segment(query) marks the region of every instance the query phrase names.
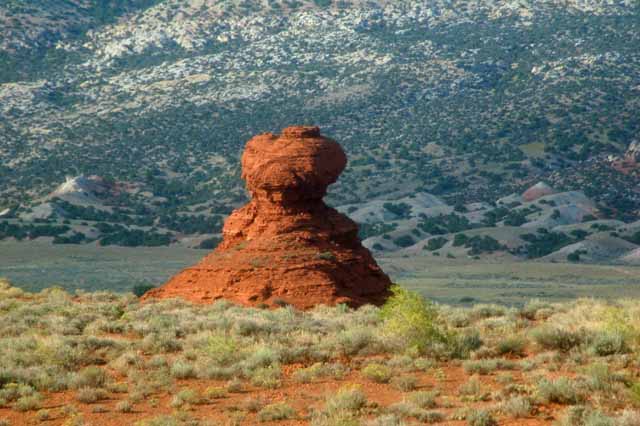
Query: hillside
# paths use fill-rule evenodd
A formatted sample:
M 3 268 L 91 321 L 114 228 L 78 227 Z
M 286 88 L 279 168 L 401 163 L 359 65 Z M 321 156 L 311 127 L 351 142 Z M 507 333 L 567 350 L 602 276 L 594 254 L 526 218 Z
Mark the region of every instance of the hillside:
M 0 213 L 9 218 L 39 207 L 70 176 L 99 176 L 116 190 L 91 205 L 100 213 L 75 210 L 68 220 L 107 222 L 127 238 L 138 230 L 152 234 L 149 244 L 163 244 L 202 232 L 215 235 L 224 216 L 246 199 L 239 177 L 238 157 L 245 141 L 252 135 L 298 123 L 315 123 L 344 146 L 351 160 L 347 171 L 330 191 L 330 201 L 337 206 L 368 207 L 370 202 L 395 202 L 412 194 L 429 193 L 449 206 L 490 204 L 514 192 L 519 194 L 538 181 L 546 181 L 559 192 L 580 191 L 593 201 L 605 218 L 631 222 L 638 220 L 640 179 L 635 161 L 624 155 L 638 137 L 640 97 L 639 5 L 632 1 L 452 1 L 207 1 L 139 0 L 36 2 L 13 0 L 0 6 L 2 36 L 0 70 Z M 86 209 L 86 200 L 74 204 Z M 145 239 L 137 233 L 131 240 Z
M 626 223 L 620 220 L 606 219 L 605 207 L 599 205 L 580 191 L 559 192 L 544 182 L 539 182 L 520 194 L 514 193 L 490 203 L 476 203 L 449 205 L 442 199 L 429 193 L 418 192 L 399 199 L 377 199 L 362 203 L 342 205 L 337 209 L 359 223 L 359 238 L 375 255 L 396 258 L 407 256 L 429 256 L 436 261 L 436 257 L 515 261 L 531 259 L 559 262 L 636 265 L 640 242 L 640 221 Z M 188 214 L 173 222 L 168 215 L 155 220 L 140 214 L 129 214 L 111 206 L 123 190 L 119 185 L 96 176 L 78 176 L 67 180 L 30 209 L 10 209 L 0 213 L 0 241 L 45 240 L 55 245 L 84 244 L 133 247 L 178 245 L 202 249 L 213 249 L 221 240 L 222 215 Z

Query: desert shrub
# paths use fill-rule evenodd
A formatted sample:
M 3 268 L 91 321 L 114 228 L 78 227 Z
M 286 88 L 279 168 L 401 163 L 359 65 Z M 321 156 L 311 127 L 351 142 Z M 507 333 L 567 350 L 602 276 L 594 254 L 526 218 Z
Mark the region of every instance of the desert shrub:
M 254 350 L 252 354 L 241 363 L 241 368 L 245 371 L 250 371 L 254 370 L 258 368 L 269 367 L 279 364 L 280 360 L 279 354 L 271 348 L 262 346 Z
M 149 397 L 153 392 L 152 388 L 146 383 L 141 384 L 137 384 L 134 389 L 134 390 L 130 392 L 128 398 L 130 402 L 134 403 L 138 403 L 142 402 L 145 398 Z
M 417 418 L 427 411 L 405 402 L 399 402 L 390 405 L 386 407 L 386 411 L 392 414 L 401 418 L 406 418 L 413 417 Z
M 21 412 L 39 410 L 42 406 L 43 398 L 41 394 L 35 392 L 29 395 L 25 395 L 18 398 L 14 406 L 14 409 Z
M 66 420 L 63 425 L 66 426 L 86 426 L 86 421 L 85 423 L 84 415 L 81 413 L 76 413 L 78 412 L 71 414 Z
M 135 285 L 132 289 L 132 293 L 137 297 L 141 297 L 146 293 L 151 290 L 155 288 L 155 286 L 146 284 L 138 284 L 140 285 Z
M 410 417 L 415 418 L 421 422 L 432 423 L 442 421 L 444 417 L 441 413 L 425 410 L 410 403 L 400 402 L 391 405 L 386 409 L 391 413 L 401 418 L 408 418 Z
M 234 378 L 228 382 L 226 386 L 227 391 L 230 393 L 237 393 L 242 392 L 243 388 L 244 388 L 243 384 L 241 380 L 237 378 Z
M 589 410 L 585 416 L 583 422 L 584 426 L 619 426 L 615 419 L 608 416 L 598 410 Z
M 566 352 L 584 343 L 587 337 L 583 331 L 573 331 L 545 325 L 535 329 L 531 332 L 534 341 L 544 349 L 558 350 L 564 352 Z
M 620 426 L 621 423 L 603 413 L 599 410 L 590 409 L 584 406 L 574 406 L 567 409 L 560 418 L 558 422 L 557 421 L 558 426 Z
M 10 383 L 5 384 L 0 390 L 0 402 L 1 400 L 0 406 L 7 405 L 8 402 L 12 402 L 22 397 L 33 395 L 35 393 L 35 389 L 28 385 L 24 384 Z
M 475 400 L 482 400 L 486 398 L 486 394 L 483 389 L 481 382 L 477 376 L 473 376 L 459 387 L 458 391 L 461 396 L 473 398 L 471 399 Z
M 223 366 L 227 366 L 238 361 L 241 353 L 239 342 L 233 337 L 220 334 L 212 334 L 207 339 L 202 349 L 207 358 L 208 358 L 216 364 Z
M 414 360 L 413 358 L 407 355 L 401 355 L 399 356 L 395 356 L 386 361 L 386 365 L 391 368 L 398 371 L 403 371 L 407 372 L 415 369 Z
M 448 241 L 449 240 L 443 237 L 435 237 L 429 239 L 424 247 L 424 249 L 430 251 L 434 251 L 438 250 L 444 246 Z
M 497 375 L 495 379 L 497 383 L 504 385 L 506 385 L 510 384 L 514 382 L 514 378 L 512 374 L 510 373 L 501 373 Z
M 170 415 L 163 415 L 149 419 L 146 419 L 135 423 L 134 426 L 180 426 L 183 424 L 176 416 Z
M 626 382 L 626 377 L 610 370 L 609 366 L 605 363 L 600 362 L 590 365 L 585 369 L 586 383 L 590 390 L 607 392 L 612 391 L 616 382 Z
M 514 396 L 506 401 L 502 404 L 502 408 L 506 414 L 512 417 L 517 418 L 521 418 L 529 416 L 531 413 L 532 407 L 531 403 L 527 397 L 519 396 Z
M 146 365 L 148 368 L 155 369 L 167 367 L 169 366 L 167 359 L 164 355 L 154 355 L 154 356 L 150 358 Z
M 324 376 L 329 377 L 335 380 L 342 380 L 348 373 L 350 369 L 343 364 L 338 362 L 334 363 L 325 364 L 322 371 Z
M 347 368 L 343 364 L 337 363 L 331 363 L 327 364 L 321 363 L 315 363 L 309 367 L 296 370 L 292 376 L 293 380 L 300 383 L 309 383 L 312 381 L 321 377 L 331 377 L 337 380 L 342 379 L 347 372 Z
M 384 414 L 373 419 L 366 423 L 366 426 L 404 426 L 405 424 L 400 417 L 394 414 Z
M 435 408 L 437 407 L 436 399 L 438 395 L 436 391 L 420 391 L 409 394 L 407 398 L 410 403 L 420 408 L 426 409 Z
M 130 379 L 136 382 L 132 391 L 138 393 L 143 393 L 145 398 L 153 393 L 172 390 L 171 389 L 173 382 L 169 369 L 154 370 L 143 373 L 142 376 L 133 377 Z
M 81 414 L 77 407 L 74 405 L 68 404 L 70 405 L 63 405 L 61 408 L 61 415 L 65 417 L 74 417 Z
M 376 363 L 372 363 L 365 366 L 362 371 L 363 376 L 372 381 L 379 383 L 388 383 L 392 375 L 392 370 L 384 365 Z
M 127 393 L 129 388 L 127 383 L 126 382 L 122 382 L 120 383 L 111 383 L 107 384 L 106 389 L 113 393 Z
M 529 385 L 523 385 L 514 383 L 510 383 L 503 387 L 497 392 L 496 397 L 499 399 L 504 401 L 515 396 L 529 395 L 531 389 Z M 532 398 L 528 398 L 530 402 Z
M 505 315 L 506 311 L 505 307 L 499 305 L 493 304 L 477 304 L 471 309 L 470 316 L 475 320 L 488 318 L 495 317 L 500 317 Z
M 77 401 L 88 404 L 94 403 L 108 398 L 108 392 L 104 389 L 99 389 L 88 387 L 83 387 L 78 390 L 76 396 Z
M 516 368 L 517 364 L 512 361 L 507 360 L 503 359 L 484 359 L 480 360 L 465 361 L 463 364 L 463 367 L 466 372 L 470 374 L 475 374 L 486 375 L 500 369 L 505 370 L 511 370 Z
M 425 371 L 425 372 L 435 367 L 436 366 L 436 362 L 432 359 L 428 358 L 417 358 L 414 362 L 414 368 L 420 371 Z
M 178 359 L 172 365 L 170 371 L 171 376 L 177 379 L 190 379 L 196 377 L 196 371 L 193 365 L 187 361 Z
M 342 354 L 346 356 L 351 356 L 361 354 L 374 353 L 372 346 L 376 340 L 372 330 L 368 327 L 349 327 L 349 328 L 338 333 L 335 338 L 335 349 Z
M 121 413 L 131 413 L 133 410 L 133 405 L 130 401 L 126 400 L 122 400 L 117 403 L 115 407 L 115 410 Z
M 475 374 L 486 375 L 497 370 L 499 365 L 497 360 L 491 359 L 486 360 L 481 360 L 465 361 L 463 364 L 464 371 L 470 374 Z
M 457 334 L 449 334 L 446 345 L 439 345 L 435 348 L 441 351 L 435 350 L 434 355 L 442 357 L 461 359 L 465 359 L 469 357 L 470 353 L 478 349 L 482 346 L 483 342 L 478 331 L 478 330 L 469 332 Z
M 36 419 L 37 417 L 38 421 L 43 422 L 47 421 L 51 419 L 51 413 L 48 411 L 50 410 L 42 409 L 36 413 Z
M 602 331 L 597 333 L 596 333 L 590 345 L 590 349 L 598 356 L 605 356 L 630 352 L 626 337 L 622 332 L 616 331 Z
M 385 333 L 401 340 L 401 346 L 406 350 L 423 354 L 427 352 L 429 348 L 435 344 L 447 344 L 449 337 L 440 324 L 437 309 L 420 295 L 397 286 L 393 286 L 391 290 L 393 294 L 381 309 L 381 316 L 384 321 L 383 328 Z
M 223 387 L 219 387 L 211 386 L 212 387 L 207 387 L 204 391 L 203 395 L 207 400 L 211 400 L 224 398 L 227 394 L 227 390 Z
M 555 380 L 551 380 L 544 378 L 538 382 L 536 389 L 536 393 L 541 402 L 546 403 L 554 402 L 560 404 L 576 404 L 581 402 L 585 399 L 583 392 L 581 392 L 574 381 L 566 377 L 562 377 Z
M 136 369 L 140 369 L 144 368 L 144 359 L 139 354 L 132 352 L 124 352 L 117 357 L 108 364 L 119 373 L 123 375 L 128 375 L 132 370 Z
M 80 371 L 73 376 L 70 384 L 74 389 L 87 388 L 102 388 L 107 384 L 108 376 L 105 370 L 99 367 L 93 366 L 89 366 Z
M 181 343 L 176 338 L 175 333 L 165 332 L 153 333 L 147 334 L 139 344 L 145 353 L 161 354 L 166 353 L 173 353 L 178 352 L 183 349 Z
M 331 357 L 329 353 L 324 348 L 319 345 L 314 345 L 306 340 L 310 335 L 298 336 L 289 335 L 279 343 L 273 346 L 275 350 L 277 350 L 280 361 L 284 364 L 289 364 L 312 361 L 320 362 L 329 360 Z M 308 327 L 305 320 L 303 327 Z
M 365 405 L 367 401 L 365 395 L 359 387 L 351 386 L 344 386 L 337 391 L 336 394 L 330 397 L 326 401 L 325 406 L 322 410 L 313 412 L 311 419 L 311 426 L 360 426 L 360 411 Z
M 446 321 L 451 327 L 458 328 L 463 328 L 468 327 L 471 323 L 471 317 L 469 309 L 447 307 L 442 313 L 446 315 Z M 472 297 L 463 297 L 459 299 L 460 303 L 464 303 L 473 302 L 475 299 Z
M 640 407 L 640 382 L 637 382 L 630 386 L 629 391 L 629 395 L 631 402 L 635 405 Z
M 367 401 L 366 396 L 359 386 L 348 385 L 340 388 L 336 393 L 336 394 L 328 398 L 326 402 L 326 408 L 331 411 L 357 411 L 364 407 Z
M 233 323 L 231 327 L 231 331 L 233 335 L 244 337 L 256 336 L 264 333 L 269 331 L 269 327 L 267 324 L 259 322 L 255 318 L 251 317 L 248 318 L 243 316 L 236 319 Z M 261 346 L 254 351 L 254 353 L 267 349 L 271 349 L 265 346 Z
M 525 356 L 525 349 L 527 344 L 527 340 L 521 336 L 509 336 L 499 341 L 496 347 L 496 351 L 498 355 L 502 355 Z
M 418 419 L 427 423 L 439 423 L 444 421 L 445 419 L 445 415 L 439 412 L 433 411 L 427 411 L 422 417 Z
M 309 383 L 323 374 L 323 363 L 316 363 L 311 366 L 306 368 L 302 368 L 295 371 L 292 376 L 293 380 L 300 383 Z
M 292 407 L 285 403 L 277 403 L 268 405 L 263 408 L 258 412 L 257 417 L 260 422 L 275 421 L 285 420 L 292 419 L 296 417 L 296 412 Z
M 603 315 L 605 322 L 604 331 L 610 333 L 622 335 L 626 344 L 628 345 L 632 343 L 636 344 L 640 343 L 640 328 L 637 319 L 637 313 L 627 307 L 609 306 L 604 311 Z
M 582 420 L 586 410 L 586 407 L 579 405 L 578 406 L 570 407 L 566 409 L 558 421 L 556 426 L 581 426 L 584 420 Z
M 255 370 L 251 373 L 250 379 L 252 384 L 259 387 L 273 389 L 281 387 L 281 371 L 280 366 L 276 365 L 274 366 L 266 367 L 262 367 Z
M 234 378 L 240 374 L 240 370 L 239 366 L 235 365 L 236 366 L 223 367 L 211 364 L 202 360 L 197 363 L 195 368 L 197 376 L 201 379 L 218 380 L 228 380 Z
M 198 394 L 197 390 L 187 388 L 181 390 L 173 396 L 170 405 L 174 408 L 179 408 L 184 406 L 188 404 L 192 405 L 199 404 L 206 401 Z
M 406 392 L 411 391 L 415 389 L 417 385 L 417 378 L 413 376 L 401 376 L 391 379 L 391 384 L 397 389 L 401 391 Z
M 261 398 L 257 397 L 248 397 L 244 399 L 240 405 L 240 409 L 253 413 L 257 413 L 262 409 L 265 404 Z
M 498 424 L 497 422 L 490 412 L 486 410 L 479 409 L 471 412 L 467 417 L 467 424 L 470 426 L 497 426 Z

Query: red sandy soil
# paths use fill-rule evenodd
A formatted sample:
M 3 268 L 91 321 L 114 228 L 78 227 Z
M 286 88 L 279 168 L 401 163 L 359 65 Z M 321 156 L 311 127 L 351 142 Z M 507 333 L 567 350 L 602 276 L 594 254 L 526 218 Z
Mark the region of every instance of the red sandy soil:
M 298 419 L 260 423 L 254 413 L 247 413 L 241 425 L 309 425 L 308 416 L 312 408 L 322 408 L 326 397 L 332 395 L 342 386 L 357 384 L 366 393 L 370 406 L 385 407 L 403 400 L 404 393 L 387 384 L 373 383 L 354 370 L 341 380 L 317 379 L 313 383 L 303 384 L 291 380 L 291 374 L 304 365 L 289 365 L 284 367 L 283 385 L 278 389 L 263 389 L 254 387 L 244 382 L 242 392 L 229 394 L 208 404 L 191 406 L 189 413 L 193 418 L 215 420 L 224 424 L 234 412 L 239 411 L 247 398 L 258 398 L 265 403 L 286 402 L 298 412 Z M 132 425 L 138 421 L 176 412 L 170 405 L 173 394 L 167 392 L 153 396 L 135 405 L 132 413 L 121 413 L 115 410 L 116 403 L 127 398 L 127 394 L 111 394 L 111 399 L 95 404 L 77 403 L 74 391 L 48 394 L 43 408 L 49 410 L 52 419 L 42 422 L 36 419 L 36 412 L 21 413 L 8 409 L 0 409 L 0 419 L 7 418 L 12 426 L 23 425 L 44 424 L 52 426 L 63 425 L 68 419 L 62 412 L 62 406 L 74 405 L 83 416 L 87 425 L 113 426 Z M 460 408 L 488 408 L 495 405 L 496 401 L 476 402 L 462 402 L 457 391 L 470 377 L 457 362 L 444 364 L 426 373 L 422 372 L 404 373 L 418 378 L 418 390 L 437 390 L 441 393 L 437 399 L 438 407 L 433 409 L 448 418 Z M 497 416 L 499 425 L 526 426 L 551 425 L 565 407 L 555 404 L 538 408 L 531 417 L 520 419 Z M 194 380 L 178 381 L 177 390 L 186 388 L 202 391 L 209 387 L 225 387 L 226 381 Z M 495 381 L 497 373 L 485 376 L 479 376 L 485 391 L 495 391 L 504 386 Z M 510 371 L 516 384 L 524 384 L 522 371 Z M 465 420 L 444 420 L 440 425 L 467 425 Z M 93 413 L 92 408 L 99 405 L 106 409 L 106 413 Z M 567 372 L 555 372 L 548 377 L 573 376 Z M 374 360 L 357 359 L 353 362 L 365 364 Z M 157 400 L 156 407 L 150 404 L 149 399 Z M 123 382 L 127 379 L 120 377 Z

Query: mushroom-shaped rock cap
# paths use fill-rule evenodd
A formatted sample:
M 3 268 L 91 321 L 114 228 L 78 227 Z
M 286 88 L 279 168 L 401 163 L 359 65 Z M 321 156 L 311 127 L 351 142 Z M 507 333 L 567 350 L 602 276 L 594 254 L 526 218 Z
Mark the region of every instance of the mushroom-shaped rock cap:
M 266 194 L 286 194 L 287 197 L 294 196 L 301 198 L 321 198 L 325 195 L 327 186 L 335 182 L 346 166 L 347 160 L 344 152 L 338 143 L 331 139 L 322 136 L 318 127 L 302 126 L 292 126 L 284 129 L 279 136 L 268 133 L 256 136 L 248 142 L 242 157 L 242 177 L 246 180 L 247 188 L 256 198 L 261 198 Z

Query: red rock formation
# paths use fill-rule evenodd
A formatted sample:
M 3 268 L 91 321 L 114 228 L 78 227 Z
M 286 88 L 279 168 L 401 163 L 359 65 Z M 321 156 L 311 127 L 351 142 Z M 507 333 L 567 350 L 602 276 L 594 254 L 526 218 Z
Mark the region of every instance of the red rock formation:
M 322 200 L 329 185 L 335 182 L 347 163 L 346 156 L 337 142 L 321 136 L 318 127 L 291 127 L 283 130 L 282 135 L 264 134 L 255 137 L 248 142 L 242 157 L 242 176 L 252 197 L 248 204 L 232 213 L 225 222 L 222 243 L 198 264 L 182 271 L 163 286 L 146 294 L 145 299 L 156 297 L 181 297 L 195 302 L 208 303 L 223 298 L 245 305 L 272 304 L 281 300 L 302 309 L 321 304 L 346 303 L 354 307 L 367 303 L 380 304 L 387 298 L 390 281 L 357 237 L 358 226 L 349 218 L 324 204 Z
M 556 191 L 544 182 L 538 182 L 538 183 L 526 190 L 522 195 L 523 200 L 527 202 L 534 201 L 542 197 L 556 193 Z

